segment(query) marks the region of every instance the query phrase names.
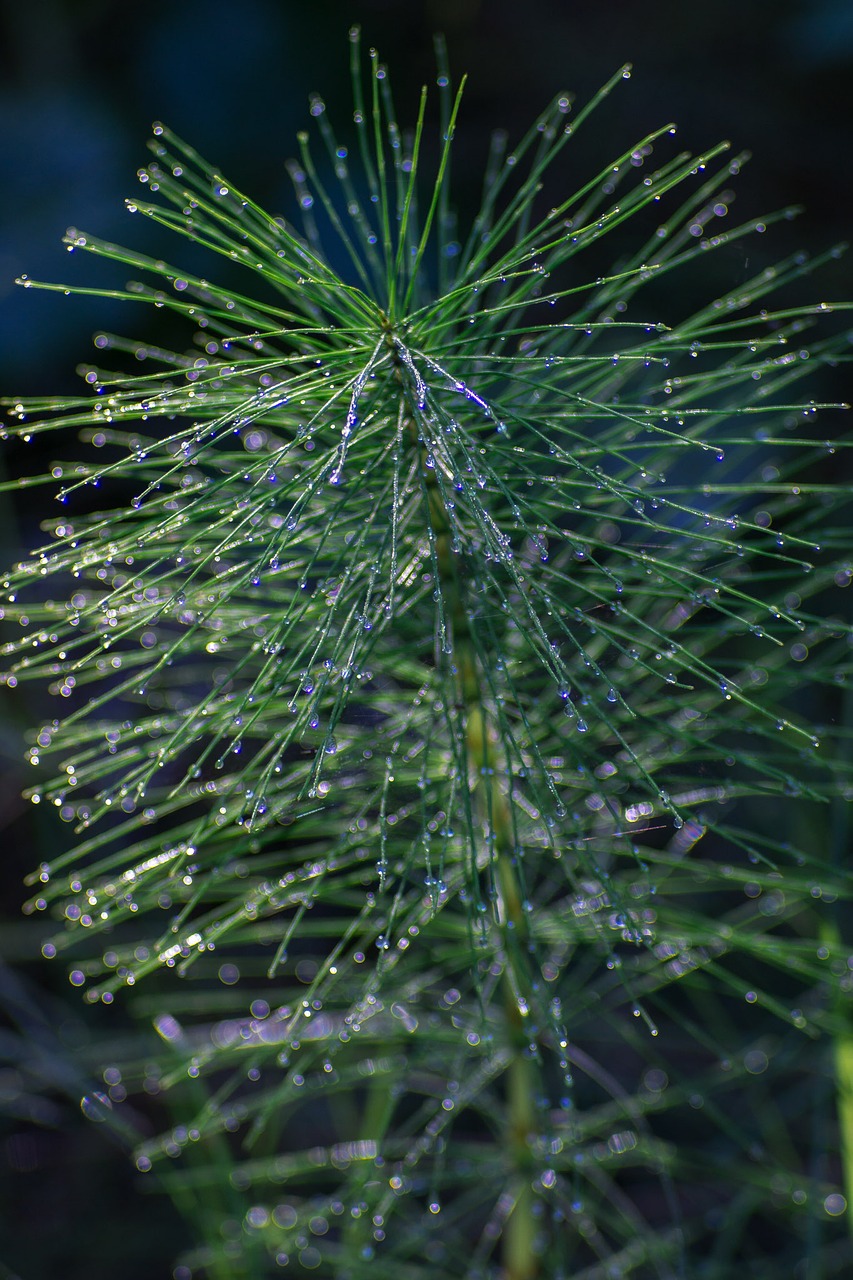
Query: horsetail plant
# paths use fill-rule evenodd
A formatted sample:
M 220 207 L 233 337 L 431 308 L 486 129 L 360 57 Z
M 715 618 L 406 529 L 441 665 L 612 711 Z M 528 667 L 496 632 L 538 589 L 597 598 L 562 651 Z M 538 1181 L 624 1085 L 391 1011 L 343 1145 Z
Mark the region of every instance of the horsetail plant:
M 851 885 L 823 815 L 850 796 L 834 688 L 849 680 L 849 628 L 835 594 L 852 579 L 841 440 L 825 441 L 840 405 L 815 403 L 798 384 L 849 351 L 825 317 L 845 304 L 789 305 L 785 292 L 838 255 L 791 258 L 682 315 L 682 270 L 776 220 L 728 226 L 735 161 L 724 143 L 699 156 L 672 152 L 670 124 L 647 135 L 563 196 L 575 134 L 630 71 L 622 68 L 582 110 L 561 94 L 510 152 L 494 137 L 480 209 L 466 234 L 458 232 L 448 186 L 460 98 L 439 53 L 439 146 L 430 162 L 432 100 L 423 89 L 413 130 L 399 129 L 387 72 L 371 50 L 367 86 L 353 32 L 354 156 L 312 98 L 319 147 L 302 134 L 291 172 L 303 225 L 271 216 L 158 123 L 140 198 L 127 206 L 227 263 L 227 285 L 70 229 L 66 244 L 137 272 L 126 288 L 69 289 L 155 306 L 186 327 L 188 350 L 97 334 L 98 355 L 131 354 L 145 367 L 131 376 L 87 365 L 87 395 L 12 404 L 10 430 L 21 437 L 78 427 L 87 460 L 51 469 L 62 507 L 44 546 L 5 577 L 5 617 L 18 623 L 6 683 L 47 679 L 64 712 L 36 732 L 29 756 L 54 769 L 30 794 L 73 826 L 78 839 L 34 875 L 31 909 L 58 920 L 44 954 L 68 957 L 71 981 L 92 1002 L 125 1001 L 141 1019 L 139 1056 L 119 1063 L 105 1045 L 104 1086 L 85 1106 L 112 1119 L 143 1085 L 165 1131 L 137 1142 L 135 1162 L 186 1214 L 195 1240 L 174 1275 L 258 1278 L 284 1269 L 333 1278 L 727 1277 L 748 1258 L 755 1276 L 787 1275 L 808 1254 L 828 1277 L 843 1267 L 845 1186 L 851 1186 L 849 1091 L 840 1138 L 814 1163 L 804 1075 L 849 1058 L 849 965 L 832 905 Z M 620 260 L 601 275 L 598 242 L 613 232 Z M 93 513 L 85 491 L 95 484 L 118 505 Z

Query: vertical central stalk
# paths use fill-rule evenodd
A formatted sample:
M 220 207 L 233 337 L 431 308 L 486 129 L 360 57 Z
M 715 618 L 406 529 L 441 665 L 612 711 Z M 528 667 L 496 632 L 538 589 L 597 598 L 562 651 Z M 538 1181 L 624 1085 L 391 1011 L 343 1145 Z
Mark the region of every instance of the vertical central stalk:
M 503 1249 L 506 1280 L 533 1280 L 539 1271 L 534 1248 L 536 1229 L 532 1186 L 533 1156 L 530 1143 L 536 1128 L 534 1097 L 537 1083 L 535 1062 L 530 1051 L 531 1034 L 526 1024 L 532 1006 L 527 951 L 528 929 L 513 859 L 515 846 L 513 825 L 507 798 L 500 786 L 498 737 L 482 704 L 479 681 L 472 695 L 466 692 L 463 675 L 462 688 L 468 759 L 474 771 L 484 825 L 489 824 L 493 837 L 495 886 L 497 893 L 498 918 L 504 955 L 503 1004 L 507 1035 L 512 1053 L 506 1076 L 507 1121 L 505 1135 L 506 1151 L 514 1173 L 514 1203 L 503 1234 Z M 468 641 L 456 642 L 466 669 L 465 652 L 469 649 L 470 667 L 476 674 L 476 658 Z
M 506 1280 L 534 1280 L 539 1270 L 534 1247 L 536 1231 L 532 1185 L 533 1163 L 531 1140 L 536 1128 L 535 1106 L 536 1068 L 530 1053 L 531 1034 L 525 1026 L 532 1003 L 528 953 L 528 927 L 515 867 L 515 838 L 510 802 L 499 781 L 506 770 L 497 726 L 484 703 L 482 661 L 473 637 L 461 581 L 459 559 L 452 549 L 452 531 L 434 467 L 426 466 L 426 455 L 408 404 L 404 398 L 403 412 L 412 446 L 419 452 L 434 542 L 436 567 L 456 669 L 456 696 L 464 727 L 465 755 L 484 831 L 491 833 L 493 854 L 491 869 L 497 898 L 497 917 L 504 957 L 503 1006 L 507 1037 L 512 1054 L 506 1075 L 506 1101 L 505 1152 L 512 1175 L 514 1201 L 503 1232 L 503 1261 Z M 404 372 L 395 351 L 398 379 L 404 382 Z

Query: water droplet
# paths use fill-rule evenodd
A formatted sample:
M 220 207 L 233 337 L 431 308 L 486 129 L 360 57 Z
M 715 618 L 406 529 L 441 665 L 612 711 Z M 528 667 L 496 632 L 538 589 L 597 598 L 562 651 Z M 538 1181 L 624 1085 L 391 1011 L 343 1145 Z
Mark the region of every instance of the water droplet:
M 82 1098 L 80 1104 L 83 1114 L 90 1120 L 100 1123 L 107 1121 L 112 1110 L 112 1102 L 106 1094 L 97 1091 Z

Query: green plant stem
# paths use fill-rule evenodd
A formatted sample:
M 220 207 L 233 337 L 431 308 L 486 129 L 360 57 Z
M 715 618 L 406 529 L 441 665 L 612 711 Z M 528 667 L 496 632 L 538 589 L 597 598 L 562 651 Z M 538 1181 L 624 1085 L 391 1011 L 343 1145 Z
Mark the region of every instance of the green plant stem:
M 535 1063 L 529 1049 L 531 1036 L 525 1024 L 532 1004 L 529 975 L 522 958 L 529 936 L 518 879 L 513 862 L 515 844 L 513 823 L 508 800 L 499 782 L 503 770 L 498 733 L 483 702 L 481 662 L 471 632 L 470 618 L 466 609 L 447 511 L 433 468 L 427 467 L 410 408 L 404 401 L 403 410 L 411 443 L 418 449 L 434 541 L 437 574 L 452 637 L 459 699 L 464 727 L 466 761 L 477 793 L 484 829 L 488 828 L 493 838 L 493 867 L 498 925 L 504 954 L 503 1008 L 512 1056 L 507 1071 L 507 1120 L 505 1128 L 505 1150 L 514 1173 L 515 1198 L 503 1236 L 503 1257 L 506 1280 L 533 1280 L 539 1271 L 533 1246 L 536 1230 L 531 1174 L 531 1136 L 535 1131 Z M 402 382 L 402 371 L 398 363 L 397 375 Z
M 397 1101 L 395 1094 L 388 1089 L 386 1082 L 382 1076 L 375 1076 L 367 1084 L 359 1115 L 349 1119 L 355 1119 L 355 1133 L 359 1142 L 374 1142 L 379 1152 Z M 368 1257 L 363 1250 L 370 1244 L 373 1225 L 369 1215 L 354 1216 L 346 1215 L 342 1237 L 342 1256 L 354 1266 L 357 1260 Z M 376 1174 L 372 1162 L 365 1162 L 353 1185 L 353 1204 L 365 1196 L 367 1185 Z
M 833 1040 L 833 1055 L 837 1092 L 837 1105 L 843 1182 L 848 1208 L 848 1227 L 852 1236 L 851 1209 L 853 1202 L 853 1031 L 849 1026 L 849 1013 L 838 1000 L 838 1020 L 845 1019 L 845 1029 L 836 1033 Z
M 849 1234 L 853 1237 L 853 1026 L 848 999 L 837 987 L 832 998 L 836 1022 L 831 1045 L 832 1064 L 834 1072 L 842 1183 L 847 1204 L 846 1216 Z M 830 826 L 830 865 L 835 871 L 843 868 L 850 846 L 851 827 L 849 803 L 838 795 L 833 802 Z M 843 954 L 849 940 L 842 928 L 843 918 L 841 904 L 835 902 L 819 926 L 820 939 L 835 954 Z M 853 724 L 853 691 L 848 683 L 843 698 L 841 721 L 848 732 Z
M 252 1280 L 260 1263 L 259 1248 L 244 1231 L 242 1239 L 243 1249 L 228 1256 L 205 1247 L 211 1240 L 221 1245 L 221 1224 L 230 1218 L 240 1223 L 243 1213 L 242 1204 L 230 1177 L 233 1161 L 226 1134 L 213 1128 L 209 1134 L 210 1151 L 219 1176 L 211 1179 L 201 1191 L 183 1181 L 180 1176 L 167 1171 L 161 1179 L 169 1194 L 186 1220 L 194 1224 L 198 1237 L 199 1249 L 205 1252 L 204 1271 L 209 1280 Z M 199 1114 L 206 1109 L 211 1097 L 203 1080 L 195 1079 L 187 1082 L 187 1093 L 194 1101 Z M 197 1147 L 191 1142 L 186 1149 L 187 1164 L 191 1167 Z M 176 1108 L 175 1116 L 176 1122 L 181 1112 Z
M 507 1153 L 516 1175 L 516 1197 L 504 1232 L 504 1259 L 506 1280 L 533 1280 L 538 1271 L 534 1250 L 535 1225 L 533 1203 L 530 1138 L 535 1131 L 534 1095 L 536 1086 L 534 1059 L 529 1056 L 530 1033 L 525 1025 L 530 1007 L 529 978 L 513 953 L 528 935 L 517 877 L 511 860 L 512 824 L 505 795 L 501 792 L 497 778 L 495 742 L 481 707 L 466 701 L 466 731 L 469 751 L 473 760 L 481 762 L 487 811 L 494 833 L 499 919 L 505 957 L 503 1002 L 508 1036 L 513 1052 L 507 1071 L 507 1112 L 506 1141 Z

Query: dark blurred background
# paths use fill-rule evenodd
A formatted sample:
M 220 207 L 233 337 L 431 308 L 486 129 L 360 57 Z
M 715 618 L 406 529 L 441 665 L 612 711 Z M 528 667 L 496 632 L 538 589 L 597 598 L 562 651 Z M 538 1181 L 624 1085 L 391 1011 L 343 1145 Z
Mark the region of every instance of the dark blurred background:
M 91 357 L 91 331 L 106 327 L 144 339 L 157 316 L 103 301 L 21 291 L 12 284 L 16 275 L 84 284 L 103 277 L 89 256 L 69 258 L 59 240 L 68 224 L 151 250 L 153 231 L 125 213 L 122 198 L 134 194 L 152 119 L 162 119 L 272 212 L 292 213 L 292 197 L 283 162 L 295 152 L 294 133 L 306 125 L 308 92 L 319 90 L 342 133 L 350 116 L 347 30 L 356 21 L 390 67 L 401 122 L 413 120 L 420 84 L 434 81 L 433 34 L 446 33 L 454 76 L 469 72 L 453 173 L 462 206 L 477 198 L 489 132 L 499 126 L 517 137 L 557 90 L 570 89 L 581 103 L 626 60 L 634 64 L 634 76 L 609 101 L 568 162 L 569 181 L 615 154 L 659 124 L 677 121 L 681 145 L 696 150 L 727 137 L 756 156 L 738 183 L 737 220 L 795 203 L 806 207 L 802 217 L 764 237 L 770 261 L 805 245 L 815 254 L 848 237 L 853 195 L 853 8 L 849 0 L 719 0 L 705 7 L 680 0 L 598 0 L 594 5 L 552 0 L 311 0 L 188 0 L 121 5 L 104 0 L 8 0 L 0 6 L 0 395 L 75 392 L 75 365 Z M 82 1116 L 78 1098 L 97 1084 L 87 1074 L 88 1047 L 109 1019 L 121 1034 L 121 1011 L 83 1009 L 59 968 L 38 964 L 39 922 L 20 918 L 24 874 L 70 836 L 43 813 L 35 826 L 23 803 L 25 731 L 40 714 L 29 689 L 11 698 L 6 692 L 0 704 L 0 828 L 4 857 L 0 981 L 0 1278 L 156 1280 L 184 1238 L 167 1202 L 134 1195 L 134 1173 L 102 1131 Z M 51 503 L 47 492 L 37 501 L 0 493 L 0 546 L 5 564 L 35 542 Z M 848 256 L 808 287 L 813 298 L 853 297 L 853 274 Z M 9 445 L 0 472 L 32 472 L 49 459 Z M 162 252 L 180 258 L 180 250 L 164 239 Z

